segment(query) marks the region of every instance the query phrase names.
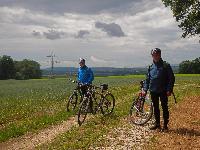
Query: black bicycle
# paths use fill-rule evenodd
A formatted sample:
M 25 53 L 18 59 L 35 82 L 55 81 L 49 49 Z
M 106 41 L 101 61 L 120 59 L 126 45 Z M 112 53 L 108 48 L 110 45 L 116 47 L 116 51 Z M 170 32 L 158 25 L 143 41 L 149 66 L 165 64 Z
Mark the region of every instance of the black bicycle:
M 77 85 L 73 91 L 73 92 L 68 99 L 66 108 L 68 112 L 69 111 L 74 111 L 77 105 L 78 104 L 80 104 L 81 103 L 84 96 L 83 95 L 82 91 L 85 90 L 86 92 L 87 88 L 87 85 L 85 85 L 77 81 L 71 80 L 69 81 L 72 81 L 74 83 L 78 84 Z
M 100 99 L 96 96 L 95 102 L 96 104 L 95 113 L 99 110 L 101 110 L 101 113 L 104 115 L 108 115 L 112 113 L 114 109 L 115 105 L 115 99 L 112 93 L 108 91 L 108 84 L 101 84 L 100 87 L 100 92 L 96 92 L 99 97 L 100 94 Z M 99 100 L 101 101 L 98 101 Z
M 153 113 L 153 104 L 148 94 L 146 95 L 142 94 L 144 83 L 143 79 L 140 83 L 140 91 L 137 97 L 135 98 L 133 98 L 133 102 L 130 109 L 129 116 L 131 122 L 137 125 L 143 125 L 149 121 L 152 117 Z
M 81 104 L 80 105 L 78 113 L 78 123 L 81 127 L 82 124 L 85 120 L 88 113 L 91 112 L 94 114 L 95 114 L 99 111 L 104 115 L 108 115 L 112 113 L 114 109 L 115 105 L 115 99 L 113 95 L 108 91 L 108 86 L 107 84 L 103 84 L 98 87 L 90 85 L 88 88 L 87 94 L 85 95 Z

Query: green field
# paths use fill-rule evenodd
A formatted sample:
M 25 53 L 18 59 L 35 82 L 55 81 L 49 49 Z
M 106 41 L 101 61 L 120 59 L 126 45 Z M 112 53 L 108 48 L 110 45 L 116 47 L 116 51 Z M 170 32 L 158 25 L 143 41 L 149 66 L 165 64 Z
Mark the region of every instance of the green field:
M 0 81 L 0 142 L 5 141 L 13 137 L 17 137 L 25 134 L 28 132 L 37 132 L 41 129 L 45 128 L 53 124 L 58 124 L 69 117 L 75 114 L 66 112 L 66 100 L 72 91 L 75 85 L 65 78 L 60 78 L 58 79 L 50 79 L 28 80 L 21 81 L 11 80 Z M 139 89 L 139 81 L 145 78 L 143 75 L 131 75 L 129 76 L 122 76 L 100 77 L 95 78 L 94 84 L 98 85 L 102 83 L 108 83 L 110 88 L 116 99 L 117 104 L 113 115 L 109 119 L 103 118 L 104 128 L 99 128 L 102 124 L 102 118 L 97 116 L 97 117 L 81 127 L 88 133 L 92 132 L 91 135 L 87 134 L 81 137 L 84 139 L 84 143 L 79 143 L 67 142 L 65 141 L 70 141 L 69 136 L 72 141 L 77 139 L 73 135 L 79 134 L 75 128 L 60 137 L 50 146 L 51 147 L 57 146 L 69 148 L 73 145 L 77 148 L 85 147 L 85 146 L 90 144 L 91 141 L 86 137 L 91 136 L 96 139 L 107 132 L 111 126 L 116 126 L 118 121 L 123 117 L 128 115 L 129 107 L 132 99 L 132 95 Z M 176 75 L 176 80 L 175 91 L 178 101 L 182 100 L 183 97 L 190 95 L 200 95 L 200 75 Z M 98 130 L 98 134 L 94 134 L 92 130 Z M 173 103 L 172 97 L 169 102 Z M 95 121 L 98 125 L 95 125 Z M 63 140 L 61 142 L 60 138 Z

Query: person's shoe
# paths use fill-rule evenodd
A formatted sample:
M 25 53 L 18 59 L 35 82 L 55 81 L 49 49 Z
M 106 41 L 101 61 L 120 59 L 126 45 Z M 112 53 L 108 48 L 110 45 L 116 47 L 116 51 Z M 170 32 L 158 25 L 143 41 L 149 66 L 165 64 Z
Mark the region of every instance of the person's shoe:
M 167 132 L 168 131 L 168 127 L 166 126 L 162 126 L 164 127 L 160 130 L 163 132 Z
M 150 127 L 150 130 L 154 130 L 159 129 L 160 131 L 161 127 L 161 126 L 157 124 L 153 125 L 155 126 Z
M 163 132 L 167 132 L 168 130 L 168 124 L 169 120 L 164 120 L 163 128 L 160 130 Z

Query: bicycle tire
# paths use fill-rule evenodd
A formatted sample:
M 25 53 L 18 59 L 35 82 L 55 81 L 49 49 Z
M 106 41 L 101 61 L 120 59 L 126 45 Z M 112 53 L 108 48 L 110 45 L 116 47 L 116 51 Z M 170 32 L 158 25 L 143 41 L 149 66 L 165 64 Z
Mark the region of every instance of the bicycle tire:
M 78 99 L 78 95 L 75 93 L 73 93 L 69 98 L 67 104 L 66 109 L 68 112 L 74 110 L 75 110 L 77 103 Z
M 150 99 L 141 100 L 140 97 L 138 97 L 134 99 L 130 109 L 129 115 L 130 121 L 134 124 L 139 125 L 143 125 L 147 123 L 152 117 L 153 113 L 153 104 Z M 144 103 L 142 106 L 141 102 L 145 102 Z
M 85 120 L 88 112 L 89 105 L 90 99 L 88 97 L 84 97 L 83 100 L 80 105 L 78 112 L 78 122 L 79 126 L 81 126 Z
M 106 93 L 104 97 L 103 96 L 102 101 L 101 110 L 103 115 L 108 115 L 112 113 L 114 109 L 115 105 L 115 100 L 114 96 L 110 93 Z
M 99 105 L 101 101 L 102 95 L 100 92 L 96 92 L 96 90 L 93 94 L 93 98 L 92 96 L 93 100 L 93 114 L 97 114 L 97 113 L 99 110 L 100 105 Z M 100 107 L 100 109 L 101 109 L 101 108 Z

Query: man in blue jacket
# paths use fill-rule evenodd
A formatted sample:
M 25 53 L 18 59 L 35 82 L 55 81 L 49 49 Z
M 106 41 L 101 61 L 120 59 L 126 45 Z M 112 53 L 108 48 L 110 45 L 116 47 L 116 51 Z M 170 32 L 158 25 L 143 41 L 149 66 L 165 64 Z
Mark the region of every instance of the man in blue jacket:
M 152 49 L 151 53 L 153 60 L 153 61 L 152 65 L 149 66 L 146 80 L 144 86 L 144 93 L 145 95 L 149 89 L 150 93 L 154 108 L 155 124 L 149 129 L 153 130 L 158 129 L 160 130 L 161 129 L 160 122 L 160 118 L 159 99 L 160 99 L 163 112 L 163 116 L 164 124 L 162 130 L 163 131 L 167 131 L 168 129 L 169 116 L 168 103 L 168 95 L 169 97 L 172 93 L 175 80 L 174 74 L 170 65 L 166 62 L 162 60 L 161 55 L 161 50 L 158 48 L 154 48 L 156 49 Z
M 77 79 L 78 77 L 78 82 L 79 82 L 83 84 L 92 84 L 93 79 L 94 81 L 94 76 L 92 71 L 91 68 L 87 67 L 85 64 L 85 59 L 81 58 L 79 60 L 79 64 L 80 66 L 78 70 L 78 74 Z M 83 95 L 86 94 L 87 91 L 87 87 L 86 86 L 82 86 L 81 89 Z M 93 108 L 92 110 L 93 104 L 91 100 L 89 106 L 90 106 L 88 112 L 92 112 L 91 113 L 93 112 Z
M 81 58 L 80 57 L 79 64 L 80 66 L 78 70 L 78 80 L 80 83 L 87 84 L 92 84 L 93 79 L 94 81 L 94 76 L 92 71 L 90 67 L 89 69 L 85 64 L 85 59 Z

